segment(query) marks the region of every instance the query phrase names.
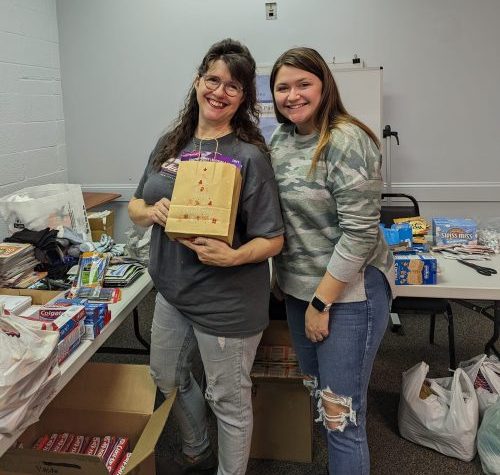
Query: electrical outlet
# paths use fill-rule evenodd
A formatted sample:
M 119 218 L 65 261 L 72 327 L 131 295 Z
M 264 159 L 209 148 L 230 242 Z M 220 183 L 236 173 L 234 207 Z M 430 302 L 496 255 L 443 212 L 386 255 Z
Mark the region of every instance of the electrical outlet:
M 265 3 L 266 11 L 266 19 L 269 20 L 273 20 L 277 19 L 277 4 L 278 3 L 275 2 L 271 3 Z

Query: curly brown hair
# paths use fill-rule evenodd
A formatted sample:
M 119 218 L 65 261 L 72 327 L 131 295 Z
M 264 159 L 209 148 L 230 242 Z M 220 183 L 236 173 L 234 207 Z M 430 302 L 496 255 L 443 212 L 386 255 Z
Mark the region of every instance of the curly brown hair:
M 257 106 L 256 81 L 256 66 L 255 61 L 247 47 L 235 40 L 229 38 L 220 41 L 212 45 L 204 57 L 197 71 L 197 77 L 201 78 L 215 61 L 222 60 L 228 68 L 232 78 L 243 86 L 243 100 L 238 109 L 231 120 L 231 126 L 234 133 L 241 141 L 256 145 L 265 155 L 269 156 L 268 148 L 258 126 L 259 122 L 259 112 Z M 186 97 L 185 104 L 169 131 L 162 136 L 156 149 L 156 155 L 154 159 L 154 164 L 157 169 L 169 158 L 176 157 L 193 137 L 198 124 L 199 106 L 197 100 L 194 82 Z

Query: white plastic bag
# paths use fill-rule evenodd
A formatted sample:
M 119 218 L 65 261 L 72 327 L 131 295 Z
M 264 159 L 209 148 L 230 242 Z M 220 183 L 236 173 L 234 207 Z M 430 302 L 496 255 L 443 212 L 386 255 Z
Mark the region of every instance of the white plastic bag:
M 30 230 L 39 231 L 48 227 L 52 229 L 62 226 L 72 229 L 82 235 L 85 240 L 91 240 L 91 234 L 81 189 L 80 185 L 56 183 L 25 188 L 9 195 L 4 196 L 0 198 L 0 214 L 7 223 L 11 234 L 25 228 Z
M 500 399 L 497 402 L 488 408 L 485 413 L 480 427 L 478 431 L 477 440 L 477 447 L 483 470 L 486 475 L 500 475 Z
M 0 433 L 8 434 L 23 428 L 37 420 L 40 414 L 51 399 L 56 389 L 60 373 L 57 364 L 57 346 L 60 336 L 58 331 L 46 331 L 29 328 L 20 318 L 12 316 L 0 316 Z
M 419 395 L 430 366 L 422 362 L 403 373 L 403 378 L 398 417 L 399 431 L 404 438 L 447 455 L 466 461 L 472 460 L 476 452 L 475 441 L 478 424 L 478 404 L 473 385 L 466 373 L 460 368 L 456 370 L 453 377 L 434 379 L 427 379 L 431 394 L 423 400 Z
M 500 360 L 495 356 L 488 356 L 484 353 L 468 360 L 459 363 L 459 367 L 465 371 L 471 380 L 473 382 L 478 400 L 480 418 L 482 418 L 486 409 L 492 405 L 498 400 L 500 392 Z

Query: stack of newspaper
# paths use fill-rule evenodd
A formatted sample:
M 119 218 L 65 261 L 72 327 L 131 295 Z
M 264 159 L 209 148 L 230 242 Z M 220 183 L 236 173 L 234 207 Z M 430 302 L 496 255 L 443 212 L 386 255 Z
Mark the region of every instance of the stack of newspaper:
M 0 287 L 8 287 L 25 288 L 44 277 L 41 273 L 35 272 L 34 268 L 39 262 L 35 257 L 34 252 L 34 248 L 31 244 L 23 243 L 0 243 Z

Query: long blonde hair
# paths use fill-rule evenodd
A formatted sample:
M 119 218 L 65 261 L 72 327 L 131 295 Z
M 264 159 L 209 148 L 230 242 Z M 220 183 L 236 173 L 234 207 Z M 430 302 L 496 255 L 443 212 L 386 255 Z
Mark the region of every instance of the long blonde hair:
M 297 47 L 286 51 L 274 63 L 270 77 L 270 87 L 273 94 L 273 102 L 275 114 L 279 123 L 293 123 L 281 114 L 278 110 L 274 96 L 274 87 L 277 74 L 282 66 L 288 66 L 312 73 L 322 81 L 322 90 L 320 102 L 314 120 L 314 124 L 319 134 L 318 144 L 312 158 L 310 173 L 314 172 L 318 162 L 322 157 L 330 140 L 331 131 L 343 124 L 354 124 L 361 128 L 380 149 L 380 144 L 378 139 L 371 129 L 362 122 L 348 113 L 343 105 L 333 74 L 322 56 L 315 49 L 304 47 Z

